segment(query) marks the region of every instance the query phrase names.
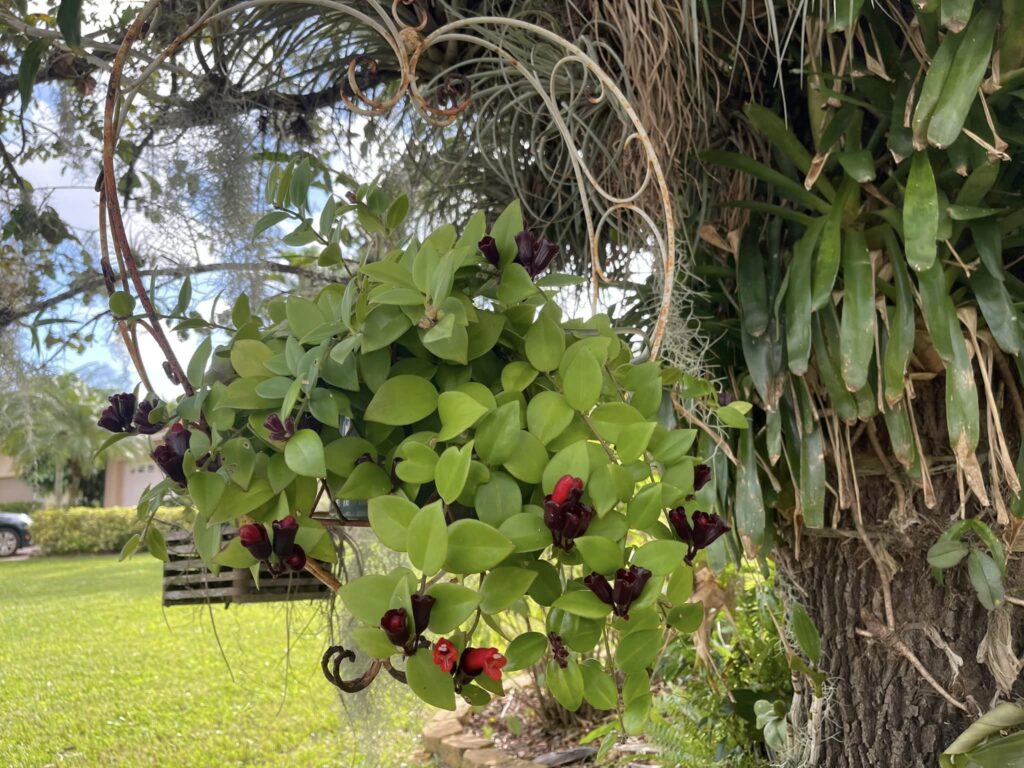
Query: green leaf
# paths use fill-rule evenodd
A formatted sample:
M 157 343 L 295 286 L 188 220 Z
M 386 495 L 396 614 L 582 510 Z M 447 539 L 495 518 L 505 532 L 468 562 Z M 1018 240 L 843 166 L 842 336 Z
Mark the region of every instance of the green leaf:
M 137 550 L 140 544 L 141 540 L 139 532 L 131 535 L 122 548 L 119 554 L 118 561 L 123 561 L 131 557 Z
M 539 510 L 535 512 L 525 512 L 513 515 L 500 524 L 499 531 L 513 542 L 515 553 L 532 552 L 543 549 L 552 543 L 551 534 L 544 523 L 543 515 Z
M 374 395 L 365 412 L 366 420 L 393 426 L 403 426 L 417 422 L 431 415 L 437 408 L 438 392 L 431 382 L 419 376 L 409 375 L 399 375 L 385 381 Z
M 938 237 L 939 214 L 937 186 L 927 151 L 914 152 L 904 198 L 903 213 L 903 227 L 907 263 L 918 273 L 934 265 L 937 253 L 936 241 Z
M 230 359 L 233 368 L 241 377 L 259 377 L 266 376 L 270 373 L 263 364 L 274 355 L 273 351 L 265 344 L 257 340 L 249 339 L 237 339 L 232 345 Z
M 546 683 L 549 691 L 559 704 L 571 711 L 576 711 L 582 705 L 584 690 L 584 686 L 582 673 L 576 661 L 570 658 L 565 668 L 560 667 L 553 659 L 549 661 L 546 670 Z
M 146 546 L 149 553 L 158 560 L 165 562 L 169 561 L 169 559 L 166 542 L 163 534 L 156 525 L 150 524 L 147 529 L 145 539 Z
M 942 570 L 954 567 L 969 553 L 970 549 L 968 545 L 962 541 L 941 538 L 928 550 L 927 559 L 930 566 Z
M 202 383 L 207 363 L 212 350 L 212 339 L 206 336 L 198 346 L 189 361 L 186 372 L 186 376 L 189 382 L 195 387 L 199 387 Z
M 387 495 L 370 498 L 368 502 L 368 518 L 375 535 L 386 547 L 403 553 L 407 548 L 409 526 L 420 510 L 413 502 L 399 496 Z
M 239 538 L 235 537 L 222 549 L 216 555 L 213 559 L 215 564 L 232 568 L 239 569 L 248 568 L 258 562 L 242 544 Z
M 290 217 L 290 212 L 279 210 L 273 210 L 263 215 L 255 224 L 253 230 L 253 238 L 257 237 L 270 228 Z
M 615 662 L 617 667 L 628 674 L 642 670 L 652 666 L 658 655 L 662 642 L 662 631 L 658 629 L 633 631 L 621 638 L 615 653 Z
M 236 519 L 244 515 L 252 513 L 276 496 L 265 479 L 259 478 L 251 483 L 249 488 L 245 490 L 234 484 L 229 485 L 225 490 L 217 507 L 210 517 L 210 523 L 218 523 Z
M 578 412 L 587 413 L 594 405 L 600 396 L 603 380 L 601 364 L 589 349 L 584 348 L 577 354 L 569 365 L 562 383 L 565 397 L 568 404 Z
M 438 501 L 422 508 L 412 520 L 408 527 L 407 547 L 410 562 L 427 577 L 433 576 L 441 567 L 447 555 L 448 545 L 447 526 L 443 505 Z
M 527 420 L 528 430 L 546 445 L 564 432 L 574 418 L 574 412 L 560 392 L 545 391 L 537 394 L 531 399 L 527 407 Z
M 402 194 L 393 201 L 389 206 L 386 214 L 385 221 L 387 228 L 392 230 L 398 227 L 405 219 L 408 213 L 410 205 L 408 195 Z
M 421 649 L 409 658 L 406 664 L 406 675 L 409 687 L 423 701 L 437 708 L 454 711 L 456 707 L 453 677 L 442 671 L 434 662 L 429 650 Z
M 610 675 L 603 670 L 599 661 L 595 659 L 588 659 L 581 665 L 584 687 L 584 698 L 595 708 L 601 710 L 611 710 L 616 708 L 618 704 L 618 692 L 614 681 Z
M 662 489 L 660 484 L 654 483 L 643 487 L 628 504 L 627 511 L 627 519 L 631 528 L 638 529 L 646 529 L 657 521 L 662 509 Z
M 449 440 L 473 426 L 489 409 L 469 395 L 459 391 L 448 391 L 442 393 L 438 399 L 438 412 L 441 420 L 442 428 L 436 437 L 440 441 Z
M 50 46 L 50 41 L 45 38 L 39 38 L 31 41 L 26 47 L 19 66 L 18 75 L 18 87 L 21 100 L 21 113 L 25 112 L 31 99 L 33 89 L 42 60 L 44 54 Z
M 286 302 L 286 317 L 289 328 L 294 336 L 300 339 L 318 328 L 329 320 L 314 302 L 296 295 L 290 295 Z
M 517 254 L 518 250 L 515 240 L 515 236 L 524 230 L 521 206 L 519 201 L 515 200 L 506 207 L 498 217 L 491 230 L 491 235 L 494 239 L 500 255 L 502 265 L 509 265 Z
M 802 605 L 794 602 L 790 611 L 790 626 L 801 649 L 812 663 L 816 665 L 821 660 L 821 641 L 820 636 L 813 622 Z
M 699 602 L 693 603 L 685 603 L 677 606 L 670 611 L 667 618 L 668 624 L 678 631 L 684 634 L 690 634 L 696 631 L 700 626 L 704 617 L 704 608 L 703 604 Z
M 357 619 L 366 624 L 377 626 L 385 612 L 389 609 L 391 598 L 400 579 L 409 575 L 409 571 L 399 572 L 387 575 L 373 574 L 357 578 L 342 585 L 337 592 L 347 610 Z
M 379 627 L 355 627 L 348 632 L 361 652 L 373 658 L 388 659 L 397 652 L 395 645 L 388 639 L 386 633 Z
M 503 390 L 511 392 L 516 392 L 525 390 L 536 378 L 538 374 L 537 370 L 531 365 L 524 361 L 514 361 L 505 366 L 502 370 L 501 377 L 501 385 Z
M 554 602 L 553 607 L 564 611 L 575 616 L 593 619 L 600 619 L 606 617 L 611 612 L 611 607 L 602 601 L 592 592 L 588 590 L 575 590 L 564 594 Z
M 338 498 L 350 500 L 366 500 L 390 493 L 392 489 L 392 481 L 390 475 L 374 462 L 364 462 L 355 467 L 342 486 L 337 492 Z
M 435 468 L 435 481 L 438 493 L 446 503 L 451 504 L 458 498 L 466 484 L 473 452 L 473 440 L 462 447 L 450 446 L 440 455 Z
M 225 491 L 227 484 L 221 475 L 210 472 L 197 472 L 188 477 L 187 482 L 189 493 L 197 512 L 208 518 L 212 516 Z
M 578 549 L 586 565 L 592 570 L 605 575 L 612 573 L 623 565 L 623 552 L 620 544 L 602 536 L 584 536 L 575 539 L 575 545 Z
M 548 648 L 548 639 L 545 635 L 538 632 L 526 632 L 513 639 L 506 649 L 504 654 L 507 660 L 505 671 L 510 672 L 526 669 L 539 661 Z
M 516 447 L 511 457 L 505 461 L 504 465 L 511 475 L 524 483 L 533 484 L 540 482 L 548 462 L 548 454 L 540 440 L 531 433 L 524 431 L 519 431 Z
M 542 311 L 537 321 L 530 327 L 525 336 L 525 353 L 530 365 L 538 371 L 549 372 L 558 368 L 565 350 L 565 332 L 552 314 Z
M 970 581 L 978 596 L 979 600 L 986 609 L 992 611 L 1002 605 L 1004 601 L 1004 587 L 1001 573 L 999 567 L 991 556 L 976 549 L 972 549 L 967 558 Z
M 112 293 L 109 298 L 109 305 L 111 312 L 115 317 L 120 318 L 130 317 L 133 313 L 136 302 L 135 298 L 129 293 L 123 290 L 119 290 Z
M 619 432 L 618 438 L 615 444 L 615 449 L 620 461 L 625 464 L 642 458 L 647 448 L 656 426 L 655 422 L 645 421 L 624 426 Z
M 471 519 L 461 519 L 451 524 L 448 529 L 448 552 L 444 567 L 449 572 L 463 574 L 487 571 L 497 565 L 515 549 L 511 541 L 496 529 L 480 521 Z
M 484 463 L 494 466 L 502 464 L 513 456 L 519 443 L 520 423 L 520 404 L 518 400 L 512 400 L 499 407 L 479 422 L 475 434 L 475 442 L 477 454 Z
M 287 467 L 299 475 L 306 477 L 323 478 L 327 472 L 323 442 L 318 433 L 311 429 L 303 429 L 296 432 L 286 443 L 284 454 Z
M 499 567 L 490 571 L 483 580 L 480 590 L 482 597 L 480 607 L 482 611 L 488 614 L 494 614 L 509 608 L 525 594 L 537 576 L 536 572 L 517 567 Z
M 522 493 L 517 482 L 504 473 L 495 471 L 488 481 L 478 486 L 474 501 L 474 507 L 480 520 L 495 527 L 501 526 L 505 521 L 521 512 L 523 502 Z
M 81 34 L 82 0 L 61 0 L 56 17 L 57 25 L 65 40 L 70 46 L 75 47 L 80 46 Z
M 437 634 L 445 634 L 454 630 L 467 619 L 476 609 L 480 603 L 482 597 L 479 593 L 460 584 L 441 582 L 431 586 L 426 590 L 426 594 L 436 599 L 430 615 L 429 630 Z
M 631 560 L 632 564 L 649 569 L 654 576 L 666 575 L 672 572 L 681 564 L 686 553 L 686 546 L 681 542 L 670 540 L 655 540 L 647 543 L 638 549 Z

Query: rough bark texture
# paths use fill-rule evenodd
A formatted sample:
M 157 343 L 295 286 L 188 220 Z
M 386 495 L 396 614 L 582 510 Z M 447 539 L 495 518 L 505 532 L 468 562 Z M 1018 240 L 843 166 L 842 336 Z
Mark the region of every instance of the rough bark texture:
M 896 569 L 891 585 L 895 632 L 887 632 L 879 571 L 859 538 L 813 536 L 802 540 L 798 562 L 791 547 L 780 554 L 780 575 L 794 590 L 818 626 L 823 640 L 823 665 L 833 689 L 817 734 L 821 742 L 814 758 L 804 764 L 830 768 L 934 768 L 942 751 L 982 712 L 990 708 L 999 692 L 990 668 L 977 660 L 978 649 L 994 617 L 977 601 L 964 564 L 947 572 L 945 586 L 935 582 L 926 561 L 927 549 L 958 515 L 959 499 L 955 478 L 949 470 L 934 477 L 937 504 L 928 511 L 919 493 L 911 494 L 907 511 L 896 513 L 897 499 L 892 482 L 880 475 L 858 478 L 864 521 L 884 560 Z M 941 409 L 942 396 L 929 393 L 917 403 L 929 402 L 930 414 L 919 413 L 926 451 L 931 457 L 948 452 Z M 965 712 L 947 702 L 900 651 L 894 638 L 906 645 L 940 685 L 971 711 Z M 1024 609 L 1006 606 L 1012 638 L 1009 647 L 1017 659 L 1024 655 Z M 1024 582 L 1019 555 L 1010 560 L 1007 591 Z M 857 469 L 878 462 L 864 441 Z M 1024 680 L 1019 674 L 1012 690 L 1003 700 L 1024 695 Z M 850 511 L 843 511 L 839 528 L 854 529 Z M 943 643 L 964 662 L 956 673 Z M 991 510 L 981 516 L 1000 533 Z M 878 640 L 857 633 L 873 628 Z M 978 508 L 967 508 L 970 515 L 980 514 Z

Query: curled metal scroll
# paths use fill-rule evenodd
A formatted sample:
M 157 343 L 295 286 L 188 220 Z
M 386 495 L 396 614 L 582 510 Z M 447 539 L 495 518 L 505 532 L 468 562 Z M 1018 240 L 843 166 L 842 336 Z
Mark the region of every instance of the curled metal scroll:
M 379 674 L 382 668 L 386 670 L 391 677 L 404 684 L 408 683 L 404 671 L 395 669 L 388 660 L 374 659 L 363 675 L 347 680 L 341 676 L 341 666 L 344 661 L 355 662 L 357 657 L 354 652 L 339 645 L 328 647 L 321 660 L 321 668 L 326 679 L 332 684 L 344 692 L 351 693 L 356 693 L 369 687 Z

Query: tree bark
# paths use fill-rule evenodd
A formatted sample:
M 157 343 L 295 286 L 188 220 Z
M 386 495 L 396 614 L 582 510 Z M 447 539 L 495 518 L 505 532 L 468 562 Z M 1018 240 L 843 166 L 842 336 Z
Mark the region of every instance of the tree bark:
M 779 553 L 779 579 L 807 609 L 822 636 L 822 667 L 829 677 L 823 702 L 812 709 L 809 694 L 802 699 L 795 719 L 807 725 L 795 729 L 803 764 L 828 768 L 934 768 L 942 751 L 1000 696 L 1004 700 L 1024 695 L 1024 680 L 1018 673 L 1011 691 L 1000 693 L 995 677 L 979 649 L 992 627 L 989 647 L 994 647 L 999 623 L 1010 628 L 1010 640 L 1001 644 L 1003 651 L 1012 654 L 1010 668 L 1024 655 L 1024 609 L 1009 604 L 991 613 L 980 604 L 969 580 L 965 562 L 945 572 L 945 584 L 937 583 L 926 560 L 927 550 L 958 515 L 960 503 L 955 476 L 949 469 L 941 474 L 932 471 L 937 503 L 927 510 L 920 493 L 910 493 L 906 512 L 900 515 L 895 487 L 884 474 L 857 478 L 863 519 L 882 562 L 896 570 L 890 582 L 894 630 L 888 629 L 880 573 L 863 542 L 854 534 L 826 530 L 802 537 L 798 561 L 791 545 Z M 936 454 L 948 452 L 940 391 L 920 392 L 915 410 L 934 469 Z M 1008 592 L 1024 584 L 1018 557 L 1010 560 L 1006 586 Z M 993 513 L 968 504 L 967 516 L 979 516 L 1001 535 Z M 932 685 L 910 659 L 911 653 L 944 691 L 965 708 L 956 707 Z M 866 444 L 858 468 L 879 463 Z M 854 528 L 849 511 L 843 511 L 840 528 Z M 941 459 L 948 468 L 953 457 L 945 456 Z

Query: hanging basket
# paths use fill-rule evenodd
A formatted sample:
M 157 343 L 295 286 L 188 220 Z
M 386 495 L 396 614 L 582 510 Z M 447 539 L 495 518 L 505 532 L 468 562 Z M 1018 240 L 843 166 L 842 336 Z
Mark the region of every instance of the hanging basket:
M 330 599 L 333 591 L 310 572 L 302 571 L 274 578 L 266 565 L 261 566 L 259 588 L 248 569 L 221 568 L 217 574 L 209 570 L 196 552 L 191 533 L 184 529 L 176 529 L 165 534 L 169 560 L 163 564 L 162 603 L 165 607 L 204 604 L 237 604 Z M 221 534 L 222 544 L 226 544 L 238 534 L 236 529 L 224 525 Z

